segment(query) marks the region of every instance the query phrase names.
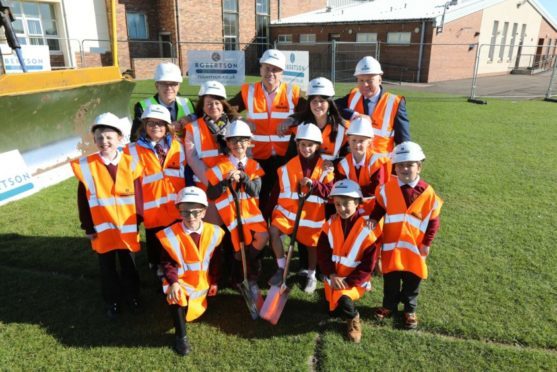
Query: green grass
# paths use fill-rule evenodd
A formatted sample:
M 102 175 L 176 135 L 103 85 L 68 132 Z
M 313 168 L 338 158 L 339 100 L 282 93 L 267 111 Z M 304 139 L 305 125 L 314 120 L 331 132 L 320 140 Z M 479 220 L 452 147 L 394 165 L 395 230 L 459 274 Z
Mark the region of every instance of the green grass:
M 174 332 L 166 306 L 148 272 L 144 252 L 138 255 L 145 309 L 142 314 L 131 314 L 126 307 L 120 320 L 111 324 L 103 318 L 96 257 L 79 229 L 75 200 L 76 180 L 69 180 L 28 198 L 0 208 L 0 358 L 1 369 L 86 369 L 162 370 L 176 368 L 195 370 L 376 370 L 557 370 L 557 253 L 553 237 L 557 223 L 555 188 L 557 181 L 557 105 L 538 101 L 489 101 L 488 105 L 472 105 L 461 98 L 402 91 L 407 97 L 413 139 L 422 145 L 427 156 L 422 175 L 446 201 L 441 216 L 442 226 L 429 258 L 430 278 L 422 283 L 418 314 L 421 323 L 418 332 L 403 331 L 398 315 L 379 326 L 372 319 L 373 308 L 381 304 L 382 280 L 374 279 L 375 290 L 357 303 L 365 326 L 361 345 L 352 345 L 344 339 L 345 323 L 327 317 L 322 291 L 307 297 L 296 285 L 280 322 L 274 327 L 262 321 L 251 322 L 240 295 L 227 289 L 209 302 L 209 310 L 200 320 L 187 326 L 195 352 L 188 358 L 179 358 L 169 349 Z M 138 83 L 132 101 L 152 94 L 152 81 Z M 350 85 L 338 86 L 339 95 L 347 91 Z M 186 93 L 195 96 L 197 88 L 186 87 Z M 267 260 L 267 275 L 271 274 L 272 263 Z M 238 89 L 229 87 L 229 97 Z

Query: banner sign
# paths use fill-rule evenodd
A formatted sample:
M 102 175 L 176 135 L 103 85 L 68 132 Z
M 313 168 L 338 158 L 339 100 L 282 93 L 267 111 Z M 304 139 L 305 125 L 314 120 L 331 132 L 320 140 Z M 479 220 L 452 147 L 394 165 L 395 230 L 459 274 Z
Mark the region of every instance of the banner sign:
M 243 51 L 188 51 L 188 63 L 189 85 L 200 85 L 205 82 L 211 80 L 216 80 L 225 85 L 240 85 L 244 83 L 245 77 L 245 56 Z
M 51 71 L 49 47 L 46 45 L 22 45 L 21 50 L 24 62 L 28 72 L 43 71 Z M 6 72 L 7 73 L 23 73 L 17 56 L 14 51 L 10 54 L 4 54 L 4 50 L 2 50 L 2 57 Z
M 283 74 L 283 81 L 287 83 L 295 84 L 299 85 L 302 90 L 306 91 L 309 83 L 309 51 L 287 51 L 281 50 L 284 54 L 286 58 L 286 67 Z
M 13 150 L 8 152 L 2 153 L 0 155 L 0 202 L 4 202 L 34 188 L 33 179 L 21 155 L 18 150 Z

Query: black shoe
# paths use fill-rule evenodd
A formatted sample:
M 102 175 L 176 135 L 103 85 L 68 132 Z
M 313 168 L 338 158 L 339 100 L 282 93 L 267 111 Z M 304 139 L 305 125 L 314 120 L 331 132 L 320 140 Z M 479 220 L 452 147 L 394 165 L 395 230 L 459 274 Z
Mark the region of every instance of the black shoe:
M 116 302 L 109 305 L 108 306 L 106 312 L 106 316 L 107 316 L 109 320 L 115 320 L 120 312 L 120 308 L 118 302 L 117 304 Z
M 178 354 L 182 356 L 185 356 L 191 353 L 191 346 L 187 337 L 188 336 L 183 336 L 185 337 L 176 337 L 174 348 L 174 351 Z
M 129 300 L 129 306 L 134 313 L 136 313 L 140 312 L 142 308 L 142 304 L 139 298 L 135 297 L 134 297 Z

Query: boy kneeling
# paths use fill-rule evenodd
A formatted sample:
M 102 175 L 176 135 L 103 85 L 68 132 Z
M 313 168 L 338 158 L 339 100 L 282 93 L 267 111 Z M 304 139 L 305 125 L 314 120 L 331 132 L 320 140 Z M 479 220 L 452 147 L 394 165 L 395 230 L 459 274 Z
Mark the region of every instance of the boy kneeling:
M 359 314 L 355 307 L 354 301 L 359 299 L 370 287 L 371 274 L 376 262 L 375 243 L 380 229 L 370 231 L 363 216 L 365 212 L 358 208 L 362 200 L 362 195 L 359 185 L 351 180 L 345 179 L 335 183 L 329 196 L 333 198 L 336 213 L 325 224 L 319 239 L 317 249 L 318 263 L 322 273 L 325 277 L 324 284 L 325 296 L 329 304 L 329 311 L 331 315 L 347 319 L 348 337 L 351 342 L 359 343 L 361 338 L 361 327 Z

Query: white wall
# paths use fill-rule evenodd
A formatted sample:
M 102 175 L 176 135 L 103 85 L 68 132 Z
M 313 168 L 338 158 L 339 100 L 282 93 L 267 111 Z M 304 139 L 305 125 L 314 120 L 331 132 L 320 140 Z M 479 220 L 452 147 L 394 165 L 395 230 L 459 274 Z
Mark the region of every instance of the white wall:
M 66 14 L 66 20 L 69 36 L 70 38 L 82 40 L 86 39 L 101 40 L 110 40 L 106 6 L 104 0 L 89 0 L 85 1 L 67 0 L 63 0 Z M 90 47 L 97 48 L 102 48 L 106 50 L 110 50 L 110 41 L 104 41 L 100 42 L 96 41 L 87 41 L 84 45 L 85 52 L 88 52 Z

